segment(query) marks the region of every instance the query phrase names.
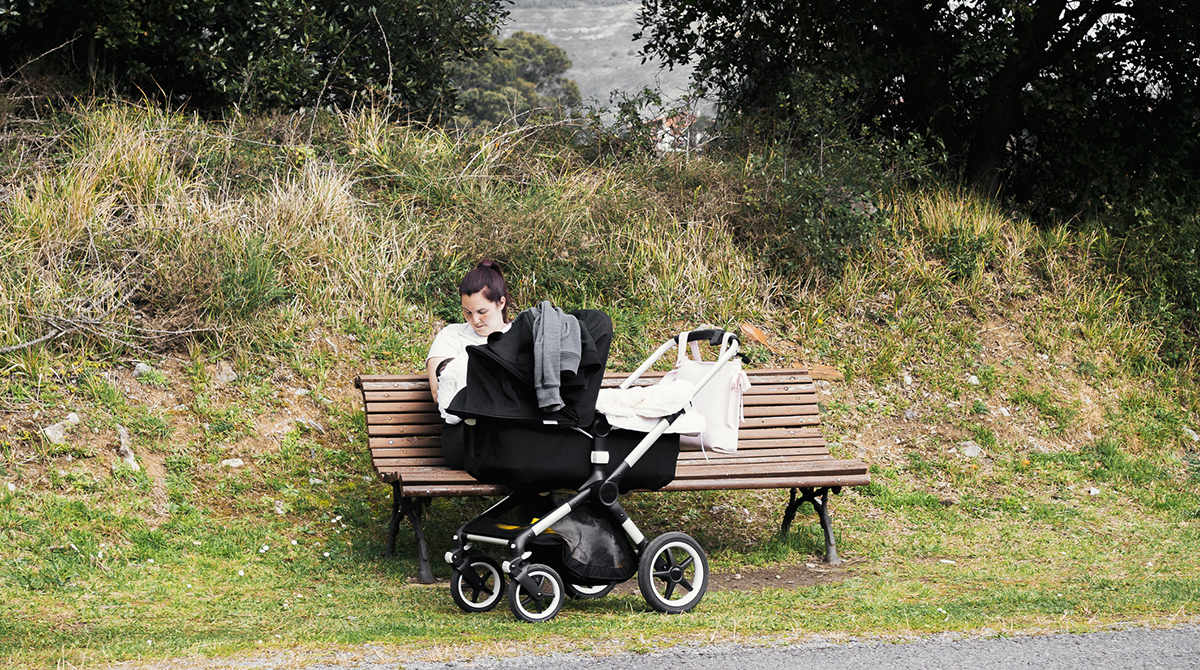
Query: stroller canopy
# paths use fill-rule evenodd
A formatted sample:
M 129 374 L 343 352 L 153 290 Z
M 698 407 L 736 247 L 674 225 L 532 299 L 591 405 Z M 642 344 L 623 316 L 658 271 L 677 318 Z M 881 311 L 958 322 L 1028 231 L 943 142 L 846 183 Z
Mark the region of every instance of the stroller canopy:
M 535 316 L 532 310 L 525 310 L 515 318 L 507 332 L 490 334 L 487 344 L 467 347 L 468 362 L 465 388 L 454 397 L 447 411 L 463 418 L 489 419 L 570 427 L 587 427 L 593 422 L 597 397 L 602 382 L 612 335 L 612 321 L 605 313 L 595 310 L 579 310 L 569 313 L 578 320 L 580 335 L 580 359 L 577 373 L 562 372 L 560 392 L 564 407 L 551 413 L 540 409 L 535 386 Z

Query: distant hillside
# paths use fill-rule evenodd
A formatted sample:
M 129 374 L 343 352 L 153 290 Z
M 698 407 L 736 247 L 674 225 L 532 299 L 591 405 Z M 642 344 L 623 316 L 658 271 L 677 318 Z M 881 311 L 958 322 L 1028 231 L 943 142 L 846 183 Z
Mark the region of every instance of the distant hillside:
M 636 92 L 647 86 L 660 89 L 665 95 L 675 100 L 687 91 L 691 68 L 677 68 L 673 71 L 661 70 L 656 62 L 642 63 L 639 44 L 631 38 L 638 28 L 636 17 L 641 7 L 640 2 L 616 0 L 517 0 L 511 10 L 510 20 L 502 26 L 501 36 L 506 37 L 519 30 L 542 34 L 564 49 L 571 58 L 573 66 L 565 75 L 578 83 L 585 103 L 610 107 L 612 90 Z

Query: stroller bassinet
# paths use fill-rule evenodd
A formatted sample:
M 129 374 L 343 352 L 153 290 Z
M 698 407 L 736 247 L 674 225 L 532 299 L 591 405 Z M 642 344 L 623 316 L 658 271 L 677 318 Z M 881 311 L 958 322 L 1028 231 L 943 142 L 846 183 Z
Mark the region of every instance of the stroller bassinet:
M 446 558 L 453 566 L 451 590 L 455 604 L 468 613 L 489 611 L 498 604 L 509 574 L 508 597 L 511 610 L 523 621 L 545 621 L 556 615 L 565 597 L 599 597 L 637 573 L 642 594 L 655 610 L 670 613 L 688 611 L 698 604 L 707 587 L 707 558 L 698 542 L 682 533 L 668 533 L 648 541 L 620 506 L 619 494 L 635 489 L 656 490 L 674 479 L 679 447 L 678 436 L 665 431 L 683 412 L 661 419 L 650 433 L 613 429 L 595 409 L 612 335 L 612 323 L 602 311 L 582 310 L 573 313 L 580 325 L 581 355 L 578 373 L 561 375 L 562 409 L 545 413 L 537 407 L 533 378 L 534 319 L 523 311 L 505 334 L 490 336 L 488 344 L 468 348 L 467 383 L 447 410 L 465 419 L 461 435 L 466 470 L 481 482 L 504 485 L 513 493 L 458 530 Z M 737 337 L 716 329 L 689 333 L 685 341 L 708 341 L 715 345 L 731 343 L 718 362 L 722 364 L 737 354 Z M 501 564 L 484 555 L 468 553 L 478 543 L 505 546 L 509 558 Z M 621 385 L 627 387 L 677 342 L 666 343 Z

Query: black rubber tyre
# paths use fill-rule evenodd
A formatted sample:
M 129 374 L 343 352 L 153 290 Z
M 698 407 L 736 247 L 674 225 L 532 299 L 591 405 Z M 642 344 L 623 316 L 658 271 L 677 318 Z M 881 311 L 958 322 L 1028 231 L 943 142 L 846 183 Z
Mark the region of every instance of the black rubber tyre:
M 580 600 L 585 600 L 602 598 L 611 592 L 617 584 L 615 583 L 610 583 L 606 585 L 592 586 L 577 585 L 568 583 L 563 586 L 567 596 L 573 599 Z
M 481 613 L 490 611 L 498 605 L 505 590 L 505 579 L 498 563 L 490 557 L 482 556 L 468 556 L 465 568 L 470 573 L 465 575 L 456 570 L 452 572 L 450 583 L 451 596 L 456 605 L 466 613 Z
M 690 611 L 700 602 L 706 592 L 709 573 L 706 554 L 697 541 L 684 533 L 670 532 L 657 537 L 648 544 L 639 561 L 638 584 L 643 597 L 655 611 L 670 614 L 675 614 Z
M 525 622 L 538 623 L 550 620 L 559 612 L 565 599 L 565 591 L 564 582 L 555 570 L 543 564 L 531 564 L 528 569 L 528 573 L 541 590 L 543 598 L 536 598 L 525 590 L 516 579 L 510 581 L 508 587 L 508 598 L 510 609 L 517 618 Z

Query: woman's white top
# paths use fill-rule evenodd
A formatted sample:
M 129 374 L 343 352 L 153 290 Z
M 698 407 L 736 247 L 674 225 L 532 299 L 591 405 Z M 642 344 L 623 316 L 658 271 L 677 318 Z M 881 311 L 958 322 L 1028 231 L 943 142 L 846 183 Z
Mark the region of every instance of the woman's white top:
M 466 346 L 487 344 L 487 336 L 480 336 L 468 323 L 448 324 L 437 335 L 429 350 L 426 360 L 434 358 L 449 358 L 454 359 L 447 364 L 438 379 L 438 404 L 440 413 L 446 423 L 453 424 L 460 422 L 461 418 L 446 411 L 449 404 L 466 383 L 467 358 Z M 506 324 L 500 332 L 506 332 L 511 324 Z

